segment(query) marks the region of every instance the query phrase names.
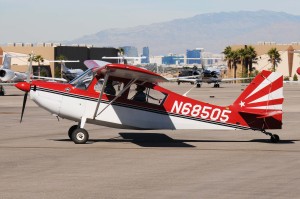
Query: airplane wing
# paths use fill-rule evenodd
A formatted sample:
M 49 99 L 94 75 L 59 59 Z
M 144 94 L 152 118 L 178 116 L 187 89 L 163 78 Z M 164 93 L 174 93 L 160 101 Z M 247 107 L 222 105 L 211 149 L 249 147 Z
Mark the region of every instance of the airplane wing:
M 51 81 L 57 81 L 64 82 L 68 82 L 66 79 L 62 78 L 54 78 L 50 77 L 38 76 L 30 76 L 33 78 L 37 79 L 41 79 Z
M 97 60 L 87 60 L 83 63 L 89 68 L 95 68 L 95 71 L 99 74 L 105 75 L 109 70 L 110 72 L 110 76 L 113 76 L 128 79 L 137 79 L 137 81 L 143 81 L 155 83 L 161 82 L 165 82 L 169 81 L 165 78 L 155 73 L 145 69 L 133 66 L 121 64 L 113 64 L 108 62 Z
M 98 67 L 103 67 L 109 64 L 112 64 L 109 62 L 97 60 L 87 60 L 85 62 L 84 60 L 84 64 L 88 67 L 86 68 L 90 68 L 88 69 Z
M 283 83 L 294 84 L 299 84 L 300 82 L 300 81 L 283 81 Z
M 177 81 L 179 80 L 183 82 L 183 81 L 190 82 L 197 82 L 195 81 L 199 80 L 197 81 L 202 80 L 197 78 L 201 76 L 202 75 L 194 75 L 192 76 L 185 76 L 177 77 L 169 78 L 165 78 L 169 81 Z
M 121 64 L 108 64 L 106 65 L 101 67 L 101 66 L 95 71 L 99 74 L 104 75 L 109 71 L 109 75 L 111 76 L 123 78 L 128 79 L 135 79 L 138 81 L 156 83 L 163 82 L 167 82 L 168 80 L 160 75 L 145 69 L 127 65 Z
M 0 86 L 13 86 L 17 83 L 6 83 L 0 82 Z
M 145 56 L 139 57 L 130 57 L 124 56 L 126 57 L 109 57 L 103 56 L 102 59 L 121 59 L 119 60 L 126 59 L 146 59 L 146 57 Z
M 248 80 L 253 79 L 253 77 L 249 78 L 251 77 L 247 78 L 225 78 L 221 79 L 221 82 L 228 82 L 238 80 Z

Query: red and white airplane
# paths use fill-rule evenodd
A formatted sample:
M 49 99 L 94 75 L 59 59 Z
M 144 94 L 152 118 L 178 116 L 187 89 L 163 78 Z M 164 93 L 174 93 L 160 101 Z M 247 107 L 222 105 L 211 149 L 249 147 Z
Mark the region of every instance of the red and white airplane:
M 173 92 L 158 85 L 158 83 L 169 81 L 163 77 L 150 71 L 132 66 L 121 64 L 111 64 L 106 62 L 93 60 L 88 60 L 84 63 L 90 68 L 80 76 L 69 83 L 47 82 L 42 81 L 22 82 L 16 84 L 16 87 L 25 92 L 21 117 L 21 122 L 23 116 L 26 103 L 27 94 L 30 93 L 30 97 L 34 102 L 54 115 L 63 118 L 65 118 L 79 123 L 71 127 L 68 132 L 68 137 L 77 144 L 83 144 L 87 142 L 89 138 L 89 134 L 84 128 L 85 124 L 88 123 L 110 127 L 126 129 L 209 129 L 232 130 L 236 129 L 261 131 L 263 133 L 270 136 L 272 142 L 279 142 L 279 136 L 265 131 L 268 129 L 282 129 L 282 104 L 284 99 L 283 94 L 283 77 L 276 73 L 268 71 L 263 71 L 258 75 L 232 104 L 227 106 L 219 106 L 189 98 Z M 136 87 L 144 87 L 146 94 L 146 101 L 135 101 L 133 92 Z M 121 91 L 109 93 L 107 89 L 114 81 L 118 82 L 123 85 Z

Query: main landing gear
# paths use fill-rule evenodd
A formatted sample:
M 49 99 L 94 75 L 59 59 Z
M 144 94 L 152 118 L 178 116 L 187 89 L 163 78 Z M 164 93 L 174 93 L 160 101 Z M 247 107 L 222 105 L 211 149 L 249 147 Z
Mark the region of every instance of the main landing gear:
M 262 134 L 263 133 L 270 136 L 270 141 L 273 143 L 278 143 L 280 141 L 280 137 L 276 134 L 274 134 L 267 132 L 264 130 L 262 130 Z
M 0 87 L 0 96 L 4 96 L 5 95 L 5 91 L 2 85 Z
M 214 88 L 219 88 L 220 87 L 219 83 L 215 83 L 214 86 Z
M 76 144 L 84 144 L 88 141 L 89 137 L 89 136 L 88 132 L 84 129 L 83 128 L 79 128 L 79 126 L 78 125 L 75 125 L 71 126 L 68 132 L 68 135 L 71 140 Z

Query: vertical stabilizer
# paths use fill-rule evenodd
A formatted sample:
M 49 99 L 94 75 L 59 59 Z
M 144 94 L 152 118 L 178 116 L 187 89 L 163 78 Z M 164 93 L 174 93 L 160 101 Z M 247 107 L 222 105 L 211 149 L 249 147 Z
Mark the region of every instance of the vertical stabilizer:
M 11 56 L 9 54 L 5 54 L 4 58 L 3 59 L 3 64 L 2 69 L 10 69 L 11 67 Z
M 233 104 L 233 106 L 240 114 L 248 124 L 250 127 L 262 129 L 281 129 L 282 121 L 282 106 L 284 98 L 283 93 L 283 76 L 275 72 L 263 71 L 259 74 L 258 74 L 245 90 L 242 93 Z

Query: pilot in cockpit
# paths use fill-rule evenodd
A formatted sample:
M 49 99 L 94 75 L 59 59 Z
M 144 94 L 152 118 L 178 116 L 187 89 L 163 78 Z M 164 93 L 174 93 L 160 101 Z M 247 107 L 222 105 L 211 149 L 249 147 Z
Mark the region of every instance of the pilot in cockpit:
M 109 95 L 115 95 L 116 93 L 116 91 L 114 87 L 113 86 L 113 81 L 112 80 L 108 80 L 106 86 L 104 90 L 104 94 L 105 93 Z
M 146 94 L 144 92 L 146 88 L 144 87 L 146 86 L 138 85 L 137 84 L 136 91 L 137 91 L 135 95 L 134 95 L 132 99 L 135 101 L 144 102 L 146 102 Z

